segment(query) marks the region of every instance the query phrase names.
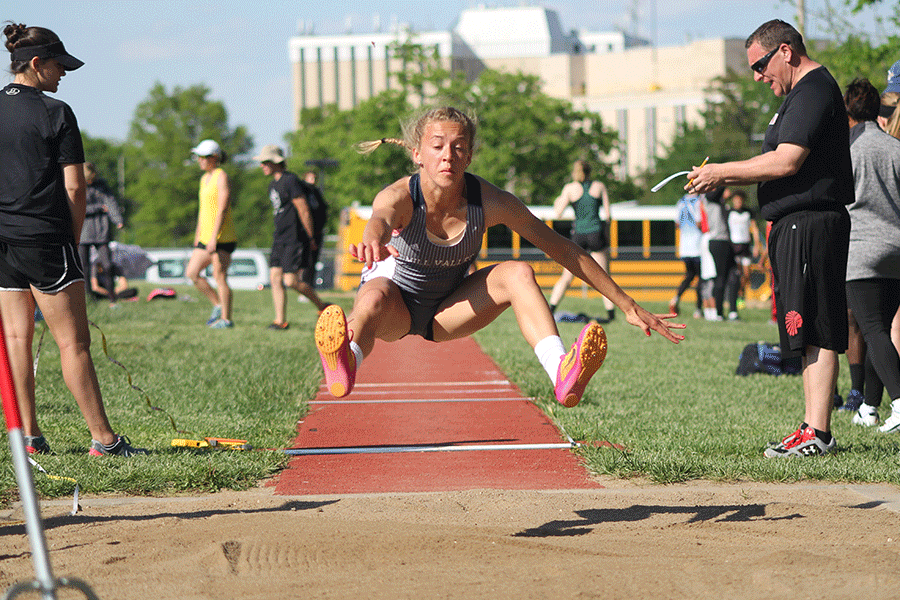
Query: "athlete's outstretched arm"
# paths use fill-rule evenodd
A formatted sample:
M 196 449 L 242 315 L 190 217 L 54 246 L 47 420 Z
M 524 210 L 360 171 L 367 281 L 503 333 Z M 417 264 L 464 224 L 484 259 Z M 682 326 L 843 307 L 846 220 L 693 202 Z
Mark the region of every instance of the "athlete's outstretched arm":
M 672 333 L 670 329 L 685 329 L 685 324 L 671 323 L 663 319 L 673 318 L 675 314 L 655 315 L 644 309 L 622 290 L 602 267 L 584 250 L 566 238 L 560 235 L 531 213 L 520 200 L 513 195 L 481 179 L 486 226 L 503 223 L 542 250 L 551 258 L 587 283 L 614 303 L 625 315 L 629 323 L 640 328 L 649 336 L 654 330 L 676 344 L 685 337 Z

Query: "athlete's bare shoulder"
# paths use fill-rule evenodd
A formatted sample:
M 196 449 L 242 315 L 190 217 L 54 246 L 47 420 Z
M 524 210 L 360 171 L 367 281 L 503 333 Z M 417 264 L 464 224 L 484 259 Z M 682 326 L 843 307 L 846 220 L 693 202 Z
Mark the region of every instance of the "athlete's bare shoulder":
M 387 211 L 391 216 L 390 220 L 396 227 L 405 226 L 410 220 L 412 213 L 413 204 L 409 189 L 409 183 L 410 177 L 408 176 L 400 179 L 382 189 L 376 196 L 373 202 L 373 211 Z

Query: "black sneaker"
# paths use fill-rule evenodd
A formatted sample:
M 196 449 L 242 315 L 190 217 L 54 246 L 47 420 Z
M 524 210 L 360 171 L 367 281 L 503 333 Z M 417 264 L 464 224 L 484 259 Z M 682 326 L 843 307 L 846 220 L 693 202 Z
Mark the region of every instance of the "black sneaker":
M 116 441 L 110 448 L 96 440 L 92 440 L 89 454 L 93 456 L 114 455 L 129 457 L 140 455 L 149 455 L 149 450 L 139 448 L 135 448 L 130 445 L 130 440 L 124 436 L 116 435 Z
M 864 395 L 859 390 L 851 389 L 846 398 L 845 403 L 838 409 L 844 411 L 858 411 L 864 400 Z
M 784 438 L 781 443 L 764 451 L 764 456 L 768 458 L 820 456 L 834 452 L 836 445 L 834 437 L 827 444 L 818 437 L 813 428 L 807 426 L 805 429 L 801 429 Z
M 24 436 L 25 447 L 27 454 L 51 454 L 51 449 L 44 436 L 40 435 L 41 436 Z

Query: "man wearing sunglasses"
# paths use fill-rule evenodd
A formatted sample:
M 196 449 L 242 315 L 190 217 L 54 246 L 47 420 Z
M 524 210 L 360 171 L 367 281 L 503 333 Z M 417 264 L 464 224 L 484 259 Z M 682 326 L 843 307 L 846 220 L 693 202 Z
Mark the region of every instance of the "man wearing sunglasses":
M 768 247 L 772 267 L 782 352 L 785 357 L 802 355 L 805 419 L 797 430 L 763 452 L 766 457 L 810 456 L 833 452 L 836 443 L 830 432 L 831 411 L 838 370 L 838 354 L 846 351 L 848 340 L 846 297 L 844 291 L 850 228 L 849 215 L 845 205 L 854 202 L 853 176 L 849 147 L 849 128 L 839 85 L 824 67 L 809 58 L 801 36 L 794 27 L 778 19 L 762 24 L 746 41 L 747 59 L 756 81 L 764 83 L 784 101 L 769 123 L 760 155 L 744 161 L 710 163 L 691 171 L 686 191 L 700 194 L 724 185 L 758 184 L 759 211 L 771 224 Z

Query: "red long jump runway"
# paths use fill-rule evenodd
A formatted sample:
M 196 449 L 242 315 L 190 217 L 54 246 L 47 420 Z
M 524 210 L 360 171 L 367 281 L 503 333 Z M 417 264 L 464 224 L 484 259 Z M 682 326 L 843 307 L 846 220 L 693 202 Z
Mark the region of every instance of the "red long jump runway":
M 599 488 L 549 418 L 514 386 L 471 338 L 436 344 L 414 336 L 391 344 L 378 342 L 358 373 L 354 391 L 345 398 L 333 398 L 323 386 L 310 404 L 310 413 L 298 426 L 299 434 L 289 452 L 295 456 L 276 481 L 276 493 L 290 495 L 448 491 L 475 489 L 578 489 Z

